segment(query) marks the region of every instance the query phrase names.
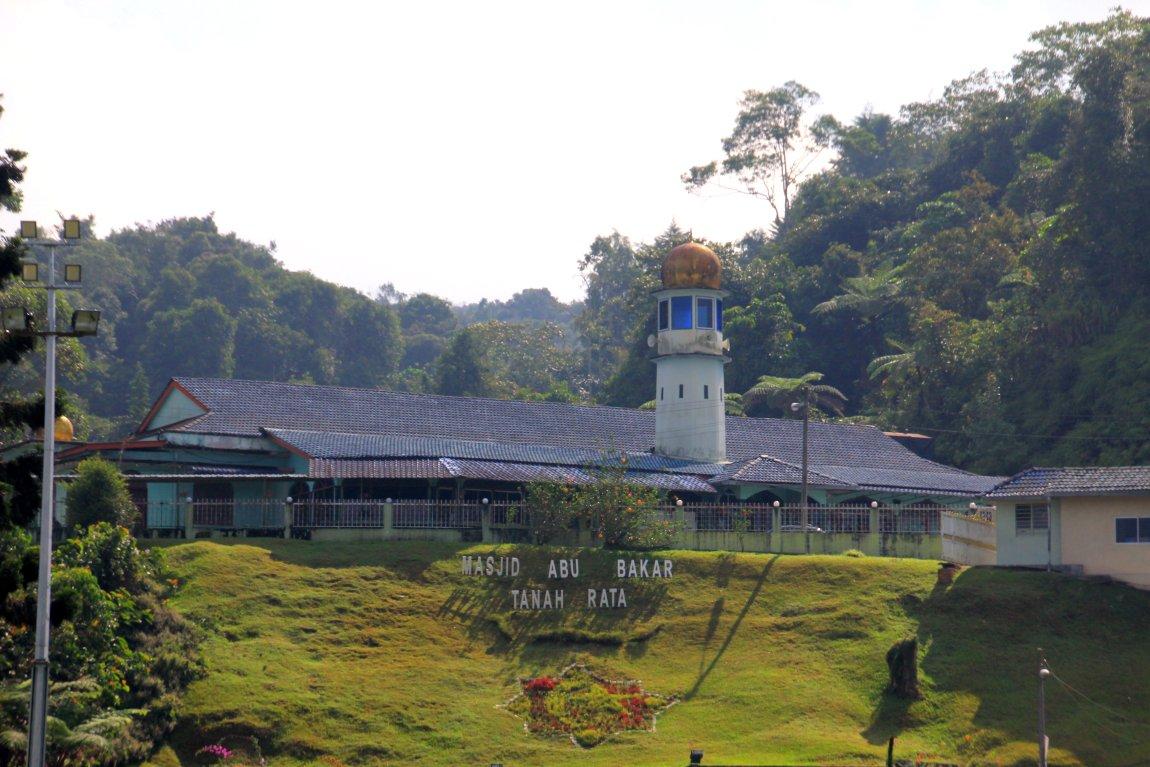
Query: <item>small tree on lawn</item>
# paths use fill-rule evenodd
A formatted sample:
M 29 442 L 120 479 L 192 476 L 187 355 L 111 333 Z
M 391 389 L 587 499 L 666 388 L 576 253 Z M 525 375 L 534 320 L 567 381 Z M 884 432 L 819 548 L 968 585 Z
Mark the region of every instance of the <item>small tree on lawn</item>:
M 98 522 L 105 522 L 130 528 L 136 520 L 138 513 L 125 481 L 113 464 L 97 456 L 83 460 L 77 468 L 77 477 L 68 490 L 66 502 L 66 513 L 69 526 L 76 528 L 83 528 Z

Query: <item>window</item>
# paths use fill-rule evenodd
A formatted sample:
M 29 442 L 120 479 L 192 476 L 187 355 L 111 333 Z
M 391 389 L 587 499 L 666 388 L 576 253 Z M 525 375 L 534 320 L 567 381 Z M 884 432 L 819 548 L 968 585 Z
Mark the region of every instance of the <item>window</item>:
M 1015 522 L 1016 534 L 1023 534 L 1036 531 L 1046 531 L 1049 527 L 1049 519 L 1048 510 L 1045 504 L 1039 505 L 1019 505 L 1015 507 Z
M 705 399 L 709 399 L 709 386 L 704 384 L 703 389 L 703 398 Z
M 1150 517 L 1132 518 L 1119 518 L 1115 519 L 1116 527 L 1115 543 L 1150 543 Z
M 696 299 L 697 308 L 696 319 L 696 326 L 700 328 L 710 328 L 714 327 L 713 319 L 713 300 L 709 298 L 700 297 Z
M 669 309 L 667 300 L 660 300 L 658 306 L 658 330 L 666 330 L 669 326 Z
M 716 299 L 716 324 L 715 326 L 717 330 L 722 331 L 723 329 L 723 301 L 720 299 Z
M 678 394 L 679 398 L 683 398 L 684 394 L 684 386 L 685 385 L 681 384 L 678 387 Z
M 693 301 L 691 296 L 676 296 L 671 298 L 671 325 L 672 329 L 689 329 L 693 327 L 692 319 L 692 307 Z

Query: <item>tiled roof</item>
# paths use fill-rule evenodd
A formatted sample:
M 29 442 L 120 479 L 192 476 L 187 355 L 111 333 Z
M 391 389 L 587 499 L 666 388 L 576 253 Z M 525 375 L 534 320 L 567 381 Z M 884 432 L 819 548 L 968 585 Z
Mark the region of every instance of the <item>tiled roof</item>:
M 309 462 L 309 475 L 315 478 L 405 479 L 432 478 L 445 479 L 460 478 L 506 482 L 521 482 L 546 481 L 585 484 L 595 481 L 594 475 L 583 468 L 568 466 L 446 458 L 433 459 L 386 459 L 382 460 L 314 459 Z M 716 490 L 709 484 L 693 476 L 647 472 L 628 472 L 626 476 L 636 483 L 671 491 L 714 494 Z
M 442 457 L 562 465 L 577 467 L 616 463 L 620 454 L 587 448 L 492 442 L 383 434 L 365 434 L 277 429 L 264 429 L 266 433 L 312 458 L 364 459 L 369 458 L 431 458 Z M 628 468 L 641 471 L 672 471 L 684 473 L 710 475 L 723 470 L 722 464 L 704 464 L 645 453 L 625 453 Z
M 1073 467 L 1051 468 L 1034 467 L 1021 472 L 1001 483 L 986 495 L 991 498 L 1012 498 L 1111 495 L 1138 494 L 1150 494 L 1150 466 L 1128 466 L 1124 467 Z
M 536 456 L 550 448 L 601 454 L 605 451 L 622 451 L 634 456 L 633 468 L 712 476 L 730 468 L 670 459 L 653 455 L 655 412 L 621 408 L 414 394 L 378 390 L 220 379 L 178 378 L 176 382 L 211 410 L 204 416 L 172 427 L 174 431 L 241 436 L 261 436 L 261 428 L 294 435 L 319 452 L 303 451 L 316 457 L 334 457 L 349 444 L 359 444 L 366 452 L 385 443 L 372 441 L 378 437 L 440 439 L 453 443 L 487 443 L 491 454 L 458 456 L 522 462 L 520 455 L 498 453 L 518 445 Z M 922 458 L 873 427 L 810 423 L 810 469 L 850 485 L 938 494 L 973 495 L 988 492 L 1000 479 L 978 476 Z M 728 459 L 737 463 L 767 455 L 784 464 L 801 464 L 801 424 L 798 420 L 727 417 Z M 330 433 L 330 445 L 321 437 L 307 437 L 299 432 Z M 649 457 L 652 463 L 638 463 L 640 454 Z
M 748 460 L 727 465 L 723 472 L 710 478 L 712 483 L 735 484 L 751 483 L 797 485 L 801 485 L 802 479 L 801 466 L 782 461 L 769 455 L 763 455 Z M 813 488 L 844 490 L 858 490 L 857 486 L 843 480 L 814 471 L 808 468 L 808 485 Z

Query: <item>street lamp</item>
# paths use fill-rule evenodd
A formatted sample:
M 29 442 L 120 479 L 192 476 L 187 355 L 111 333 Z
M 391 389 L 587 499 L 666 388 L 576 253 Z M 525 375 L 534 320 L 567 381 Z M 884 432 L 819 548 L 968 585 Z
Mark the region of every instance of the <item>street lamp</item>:
M 811 548 L 810 533 L 808 527 L 808 506 L 809 502 L 808 493 L 808 443 L 810 396 L 810 386 L 805 384 L 802 388 L 803 398 L 802 402 L 795 402 L 791 404 L 792 412 L 802 412 L 803 419 L 802 430 L 801 488 L 801 523 L 805 538 L 805 553 L 810 554 Z
M 56 284 L 56 247 L 75 244 L 79 239 L 81 228 L 78 219 L 64 221 L 63 240 L 40 238 L 36 221 L 20 221 L 20 236 L 33 244 L 48 248 L 47 280 L 41 281 L 39 264 L 34 261 L 23 262 L 21 272 L 24 281 L 44 288 L 47 293 L 47 328 L 37 331 L 35 319 L 27 307 L 6 307 L 0 310 L 0 324 L 7 335 L 45 337 L 46 354 L 45 371 L 42 485 L 36 625 L 27 755 L 27 767 L 43 767 L 46 761 L 46 725 L 49 679 L 50 590 L 54 492 L 56 364 L 56 340 L 58 336 L 88 336 L 97 333 L 100 312 L 91 310 L 78 310 L 73 313 L 69 330 L 57 330 L 56 290 L 76 289 L 75 284 L 80 282 L 81 272 L 78 264 L 65 264 L 65 284 Z

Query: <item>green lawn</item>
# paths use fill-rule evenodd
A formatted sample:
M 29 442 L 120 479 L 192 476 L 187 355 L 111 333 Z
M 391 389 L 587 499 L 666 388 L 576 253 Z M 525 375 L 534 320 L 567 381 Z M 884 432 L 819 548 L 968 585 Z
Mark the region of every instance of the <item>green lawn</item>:
M 493 548 L 420 543 L 204 542 L 170 546 L 167 560 L 185 582 L 174 605 L 206 627 L 209 675 L 189 689 L 172 747 L 158 761 L 189 763 L 198 746 L 255 734 L 273 766 L 308 763 L 454 765 L 683 765 L 691 746 L 705 749 L 705 764 L 881 764 L 889 735 L 897 735 L 896 757 L 924 755 L 962 763 L 1004 765 L 1033 763 L 1037 648 L 1042 647 L 1059 677 L 1097 702 L 1138 721 L 1129 723 L 1052 683 L 1047 686 L 1054 764 L 1115 765 L 1150 764 L 1150 599 L 1150 593 L 1039 573 L 965 570 L 950 588 L 936 587 L 933 561 L 675 552 L 673 580 L 627 585 L 628 610 L 588 612 L 577 607 L 586 587 L 613 571 L 615 554 L 582 551 L 580 589 L 568 586 L 564 613 L 510 613 L 505 583 L 460 575 L 460 552 L 489 553 Z M 520 676 L 552 672 L 580 659 L 613 676 L 641 679 L 649 690 L 683 697 L 658 720 L 657 732 L 623 734 L 590 751 L 525 734 L 521 721 L 497 707 L 517 691 Z M 898 638 L 919 637 L 924 699 L 908 706 L 883 695 L 886 651 Z M 525 547 L 500 547 L 523 558 L 524 574 L 546 568 L 547 558 L 574 552 Z

